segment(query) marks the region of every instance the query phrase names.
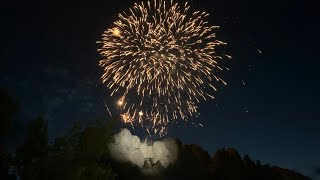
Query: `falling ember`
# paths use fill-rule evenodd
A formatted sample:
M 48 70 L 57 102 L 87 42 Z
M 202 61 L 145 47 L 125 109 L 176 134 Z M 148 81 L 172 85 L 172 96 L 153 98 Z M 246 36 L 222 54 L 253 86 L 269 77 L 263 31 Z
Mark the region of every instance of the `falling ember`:
M 123 105 L 123 101 L 121 100 L 119 100 L 118 103 L 119 106 L 122 106 Z
M 245 87 L 246 85 L 246 84 L 244 80 L 241 80 L 242 83 Z
M 121 33 L 119 29 L 118 28 L 114 28 L 113 30 L 112 28 L 112 33 L 115 37 L 116 36 L 120 37 L 121 35 Z
M 262 51 L 258 49 L 256 49 L 261 55 L 262 53 Z
M 112 27 L 104 32 L 102 36 L 102 40 L 97 42 L 102 45 L 99 51 L 103 58 L 100 61 L 100 65 L 104 70 L 102 77 L 103 81 L 112 92 L 111 95 L 119 99 L 117 103 L 121 111 L 121 117 L 122 121 L 133 125 L 138 124 L 145 128 L 146 132 L 163 135 L 167 132 L 166 127 L 173 122 L 175 123 L 180 120 L 185 121 L 198 116 L 198 108 L 197 104 L 202 100 L 210 99 L 215 97 L 211 93 L 217 90 L 217 85 L 220 84 L 226 85 L 226 82 L 217 74 L 224 69 L 218 64 L 223 58 L 216 54 L 215 48 L 220 45 L 224 45 L 225 43 L 216 39 L 215 30 L 220 27 L 210 25 L 206 20 L 209 14 L 201 11 L 191 12 L 189 4 L 180 5 L 172 1 L 160 0 L 153 0 L 136 4 L 126 12 L 120 13 L 117 21 L 115 21 Z M 223 56 L 231 58 L 231 56 L 225 55 Z

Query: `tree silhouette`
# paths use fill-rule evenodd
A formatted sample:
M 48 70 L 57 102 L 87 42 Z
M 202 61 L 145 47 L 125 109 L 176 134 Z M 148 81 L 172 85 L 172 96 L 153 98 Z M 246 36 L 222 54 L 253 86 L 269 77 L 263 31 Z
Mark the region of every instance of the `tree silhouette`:
M 213 176 L 217 179 L 222 179 L 231 180 L 240 179 L 244 179 L 245 174 L 244 173 L 244 165 L 239 154 L 235 149 L 231 148 L 226 150 L 224 149 L 218 150 L 214 155 L 212 158 L 214 170 L 214 174 Z
M 247 168 L 253 168 L 255 165 L 253 161 L 251 159 L 246 153 L 243 159 L 244 166 Z
M 56 139 L 54 144 L 50 147 L 49 156 L 49 179 L 56 180 L 54 179 L 69 180 L 77 179 L 80 180 L 93 180 L 100 179 L 111 180 L 115 178 L 115 175 L 110 166 L 110 161 L 109 156 L 108 145 L 112 140 L 110 124 L 103 124 L 97 121 L 96 126 L 89 127 L 82 131 L 79 123 L 75 123 L 72 129 L 65 135 Z
M 13 121 L 14 116 L 17 110 L 17 106 L 16 104 L 10 95 L 5 90 L 0 88 L 0 163 L 1 161 L 0 168 L 0 178 L 5 179 L 10 179 L 14 178 L 8 175 L 8 171 L 9 167 L 13 164 L 13 160 L 10 153 L 5 148 L 2 143 L 3 137 L 4 139 L 12 129 Z
M 0 88 L 0 140 L 11 130 L 13 122 L 13 117 L 17 109 L 17 105 L 16 104 L 13 100 L 11 96 L 5 90 Z
M 34 180 L 47 179 L 47 173 L 48 139 L 48 130 L 46 121 L 40 117 L 39 117 L 28 125 L 25 143 L 17 149 L 16 156 L 16 160 L 17 160 L 21 176 L 24 180 Z

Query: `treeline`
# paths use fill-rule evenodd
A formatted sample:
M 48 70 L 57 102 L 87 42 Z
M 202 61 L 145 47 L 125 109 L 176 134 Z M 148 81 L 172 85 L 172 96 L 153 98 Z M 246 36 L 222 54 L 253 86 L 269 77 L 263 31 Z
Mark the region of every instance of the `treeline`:
M 128 164 L 121 164 L 114 162 L 112 163 L 114 169 L 118 174 L 118 179 L 156 179 L 163 180 L 186 179 L 192 179 L 223 180 L 309 180 L 311 179 L 297 172 L 275 166 L 271 166 L 268 164 L 262 164 L 259 160 L 253 161 L 247 154 L 242 158 L 239 154 L 236 149 L 232 148 L 218 150 L 211 157 L 207 152 L 197 145 L 194 144 L 190 145 L 184 145 L 178 140 L 176 140 L 179 147 L 179 155 L 177 161 L 166 169 L 164 169 L 159 161 L 152 166 L 153 171 L 162 172 L 156 175 L 147 176 L 141 173 L 139 173 L 138 168 Z
M 201 179 L 224 180 L 309 180 L 310 178 L 304 176 L 296 172 L 275 166 L 271 166 L 267 164 L 263 164 L 258 160 L 254 161 L 246 154 L 242 159 L 236 149 L 232 148 L 225 149 L 221 149 L 214 153 L 214 155 L 210 157 L 210 155 L 200 147 L 196 145 L 181 145 L 181 151 L 180 156 L 176 164 L 171 167 L 168 172 L 167 179 L 174 179 L 170 177 L 176 177 L 189 179 Z
M 108 153 L 108 145 L 111 140 L 111 130 L 109 125 L 99 125 L 88 127 L 83 131 L 79 124 L 75 123 L 74 127 L 68 132 L 64 136 L 56 138 L 53 144 L 48 145 L 48 130 L 46 122 L 42 118 L 38 118 L 29 125 L 24 144 L 18 147 L 14 157 L 9 153 L 3 151 L 0 153 L 1 163 L 1 179 L 15 179 L 18 177 L 24 180 L 66 180 L 109 179 L 114 179 L 116 174 L 112 170 Z
M 162 167 L 160 162 L 156 163 L 153 168 L 158 168 L 161 173 L 153 176 L 146 176 L 136 167 L 130 164 L 122 164 L 114 161 L 110 158 L 108 150 L 108 145 L 112 140 L 112 135 L 113 131 L 111 125 L 100 123 L 82 130 L 80 125 L 76 122 L 71 130 L 61 137 L 56 138 L 53 144 L 48 145 L 48 135 L 46 122 L 40 117 L 29 125 L 24 144 L 17 148 L 15 157 L 3 151 L 0 153 L 1 163 L 1 179 L 16 179 L 18 175 L 22 180 L 71 180 L 75 179 L 80 180 L 88 180 L 131 179 L 200 179 L 227 180 L 306 180 L 310 179 L 296 172 L 265 164 L 264 165 L 259 161 L 253 161 L 247 154 L 242 158 L 236 150 L 231 148 L 218 150 L 212 157 L 200 147 L 196 145 L 183 145 L 177 140 L 179 147 L 179 157 L 175 164 L 171 165 L 166 169 Z

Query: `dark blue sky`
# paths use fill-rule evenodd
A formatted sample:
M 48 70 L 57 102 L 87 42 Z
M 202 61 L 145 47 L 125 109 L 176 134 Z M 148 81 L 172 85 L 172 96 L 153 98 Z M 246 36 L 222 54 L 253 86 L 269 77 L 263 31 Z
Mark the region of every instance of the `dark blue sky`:
M 236 0 L 191 0 L 192 9 L 210 12 L 209 23 L 222 26 L 217 34 L 220 39 L 228 43 L 227 50 L 234 58 L 224 63 L 231 70 L 223 74 L 229 85 L 222 88 L 216 95 L 216 99 L 200 105 L 200 121 L 206 126 L 202 127 L 189 126 L 170 129 L 169 136 L 179 137 L 185 143 L 193 143 L 201 145 L 211 154 L 220 147 L 236 147 L 242 155 L 247 153 L 254 159 L 259 159 L 263 162 L 297 170 L 311 176 L 313 168 L 320 165 L 320 111 L 319 48 L 319 17 L 316 13 L 316 5 L 305 2 L 273 0 L 240 2 Z M 117 14 L 133 5 L 131 0 L 115 1 L 50 1 L 6 2 L 1 8 L 0 88 L 6 88 L 19 104 L 19 115 L 15 124 L 14 139 L 21 139 L 25 125 L 31 120 L 39 115 L 43 115 L 49 122 L 50 138 L 64 133 L 66 129 L 70 128 L 73 121 L 78 120 L 85 123 L 92 121 L 96 118 L 104 118 L 108 115 L 104 105 L 104 101 L 112 102 L 100 80 L 102 71 L 98 66 L 97 41 L 104 30 L 117 18 Z

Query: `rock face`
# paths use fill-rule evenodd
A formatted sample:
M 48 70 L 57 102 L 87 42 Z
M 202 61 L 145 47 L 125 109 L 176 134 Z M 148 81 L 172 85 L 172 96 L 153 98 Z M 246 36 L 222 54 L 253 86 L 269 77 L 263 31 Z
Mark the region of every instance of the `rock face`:
M 162 141 L 154 141 L 153 145 L 149 146 L 145 143 L 141 143 L 139 137 L 132 135 L 128 129 L 122 129 L 118 134 L 114 135 L 115 142 L 110 144 L 109 147 L 111 156 L 116 160 L 122 162 L 130 162 L 136 165 L 141 168 L 143 168 L 145 164 L 145 161 L 150 162 L 153 164 L 157 164 L 161 163 L 162 166 L 166 168 L 177 159 L 178 151 L 178 147 L 175 140 L 169 139 Z

